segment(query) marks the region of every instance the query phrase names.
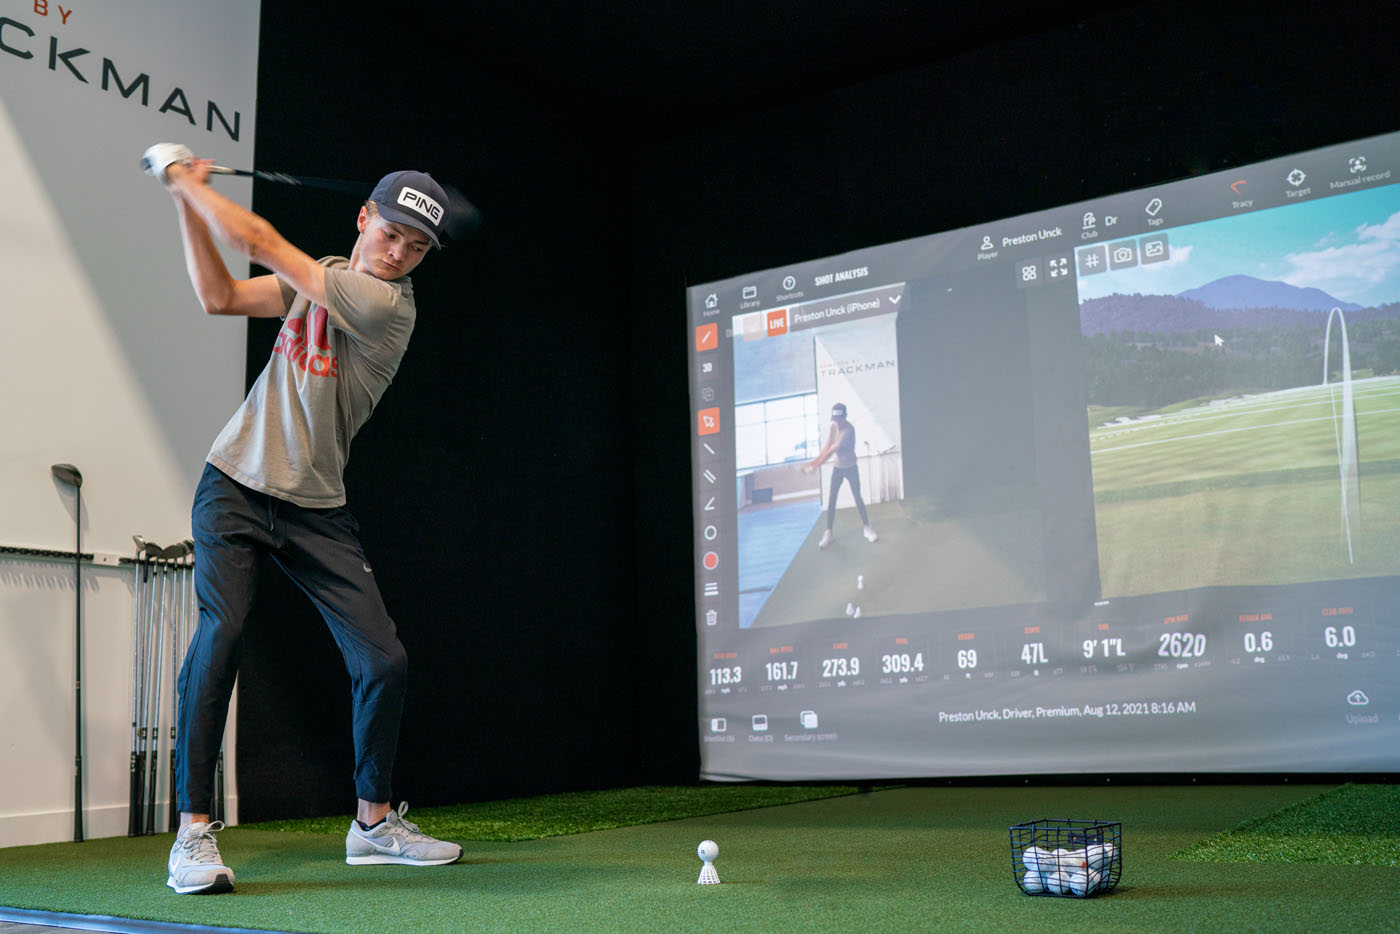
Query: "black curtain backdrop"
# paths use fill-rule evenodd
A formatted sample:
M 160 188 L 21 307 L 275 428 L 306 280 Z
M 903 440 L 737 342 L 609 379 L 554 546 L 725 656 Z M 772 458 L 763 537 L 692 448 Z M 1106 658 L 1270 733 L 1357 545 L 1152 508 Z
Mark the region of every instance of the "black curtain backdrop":
M 368 551 L 410 657 L 410 691 L 396 775 L 396 796 L 419 806 L 545 792 L 696 779 L 698 751 L 684 288 L 687 284 L 1030 211 L 1399 128 L 1392 46 L 1381 23 L 1348 13 L 1320 21 L 1279 7 L 1240 9 L 1197 4 L 1091 4 L 1032 35 L 959 33 L 968 50 L 940 35 L 934 17 L 865 26 L 859 53 L 794 85 L 792 73 L 757 68 L 718 53 L 711 95 L 686 27 L 705 13 L 684 5 L 655 37 L 687 53 L 678 76 L 653 49 L 640 73 L 624 48 L 570 47 L 556 32 L 540 43 L 490 5 L 452 30 L 435 21 L 417 29 L 411 51 L 376 40 L 367 26 L 300 5 L 263 3 L 257 148 L 259 168 L 371 182 L 393 168 L 422 168 L 464 189 L 486 216 L 476 238 L 429 257 L 414 276 L 420 320 L 399 375 L 354 445 L 346 482 Z M 269 568 L 251 623 L 240 685 L 238 762 L 241 820 L 347 812 L 354 806 L 347 675 L 320 618 L 278 571 Z M 359 200 L 257 182 L 253 206 L 313 255 L 349 252 Z M 255 322 L 250 330 L 249 379 L 265 361 L 277 323 Z M 640 42 L 637 28 L 601 33 Z

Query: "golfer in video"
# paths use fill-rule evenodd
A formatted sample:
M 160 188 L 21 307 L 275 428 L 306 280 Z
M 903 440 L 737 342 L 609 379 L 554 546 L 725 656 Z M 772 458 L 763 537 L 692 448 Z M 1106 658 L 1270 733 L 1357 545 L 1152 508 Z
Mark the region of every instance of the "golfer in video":
M 847 409 L 843 403 L 837 402 L 832 408 L 832 419 L 827 442 L 818 455 L 803 468 L 807 472 L 815 471 L 834 454 L 835 460 L 828 499 L 826 528 L 818 546 L 824 549 L 832 543 L 837 498 L 842 482 L 848 482 L 863 526 L 864 537 L 872 543 L 878 541 L 878 535 L 870 523 L 861 491 L 856 449 L 856 428 L 847 420 Z
M 346 510 L 343 472 L 352 438 L 369 417 L 397 370 L 415 323 L 416 311 L 410 274 L 441 240 L 449 198 L 428 174 L 410 171 L 392 173 L 379 182 L 354 220 L 358 234 L 349 256 L 314 259 L 283 238 L 268 222 L 207 185 L 211 163 L 175 144 L 156 144 L 142 161 L 174 198 L 189 279 L 207 314 L 283 319 L 268 362 L 247 397 L 212 445 L 192 508 L 199 625 L 179 675 L 178 744 L 173 758 L 181 823 L 168 860 L 168 887 L 181 894 L 232 891 L 235 876 L 219 854 L 214 834 L 224 826 L 210 819 L 213 780 L 230 698 L 241 659 L 243 629 L 253 603 L 261 559 L 272 560 L 311 598 L 330 628 L 350 675 L 358 810 L 346 836 L 348 864 L 442 865 L 460 859 L 460 846 L 431 838 L 403 819 L 407 804 L 391 808 L 391 774 L 396 754 L 407 676 L 407 658 L 359 540 L 356 519 Z M 214 244 L 216 239 L 274 273 L 240 280 L 230 274 Z

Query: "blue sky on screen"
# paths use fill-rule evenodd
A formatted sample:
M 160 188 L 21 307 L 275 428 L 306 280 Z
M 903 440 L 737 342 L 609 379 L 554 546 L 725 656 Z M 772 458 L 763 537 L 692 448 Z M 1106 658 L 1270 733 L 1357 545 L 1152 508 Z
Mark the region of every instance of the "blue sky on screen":
M 1301 287 L 1319 288 L 1338 299 L 1369 307 L 1400 300 L 1400 184 L 1388 186 L 1168 229 L 1169 260 L 1077 278 L 1080 300 L 1115 294 L 1177 294 L 1227 276 L 1242 274 Z

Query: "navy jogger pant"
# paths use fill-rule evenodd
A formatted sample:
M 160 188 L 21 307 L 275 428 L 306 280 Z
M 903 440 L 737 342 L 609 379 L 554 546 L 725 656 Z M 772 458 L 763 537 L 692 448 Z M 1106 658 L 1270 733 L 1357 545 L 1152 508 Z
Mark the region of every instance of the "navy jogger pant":
M 241 662 L 243 629 L 255 597 L 261 554 L 270 557 L 310 597 L 326 621 L 343 656 L 351 679 L 356 796 L 371 802 L 391 801 L 390 782 L 406 688 L 406 657 L 358 539 L 358 525 L 346 508 L 309 509 L 245 487 L 207 463 L 195 495 L 192 519 L 195 547 L 194 575 L 198 606 L 198 625 L 180 673 L 175 772 L 179 811 L 201 814 L 210 812 L 214 777 L 233 685 Z

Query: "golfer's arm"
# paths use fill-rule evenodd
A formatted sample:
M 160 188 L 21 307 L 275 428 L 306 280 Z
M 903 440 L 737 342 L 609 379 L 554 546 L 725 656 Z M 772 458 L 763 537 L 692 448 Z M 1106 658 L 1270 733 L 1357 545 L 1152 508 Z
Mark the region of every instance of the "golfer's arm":
M 188 266 L 202 301 L 206 299 L 201 287 L 202 280 L 219 310 L 211 313 L 277 317 L 285 312 L 276 282 L 270 277 L 248 280 L 232 279 L 212 243 L 213 237 L 268 269 L 319 305 L 326 305 L 324 267 L 286 240 L 269 222 L 209 187 L 177 163 L 166 169 L 167 182 L 180 203 Z
M 834 430 L 829 435 L 828 442 L 819 453 L 811 462 L 811 466 L 816 467 L 824 463 L 834 451 L 838 445 L 839 441 L 839 436 Z
M 275 317 L 285 313 L 276 276 L 263 276 L 246 280 L 235 279 L 229 272 L 203 221 L 181 197 L 175 198 L 180 226 L 187 272 L 201 305 L 208 315 L 238 315 L 252 317 Z

